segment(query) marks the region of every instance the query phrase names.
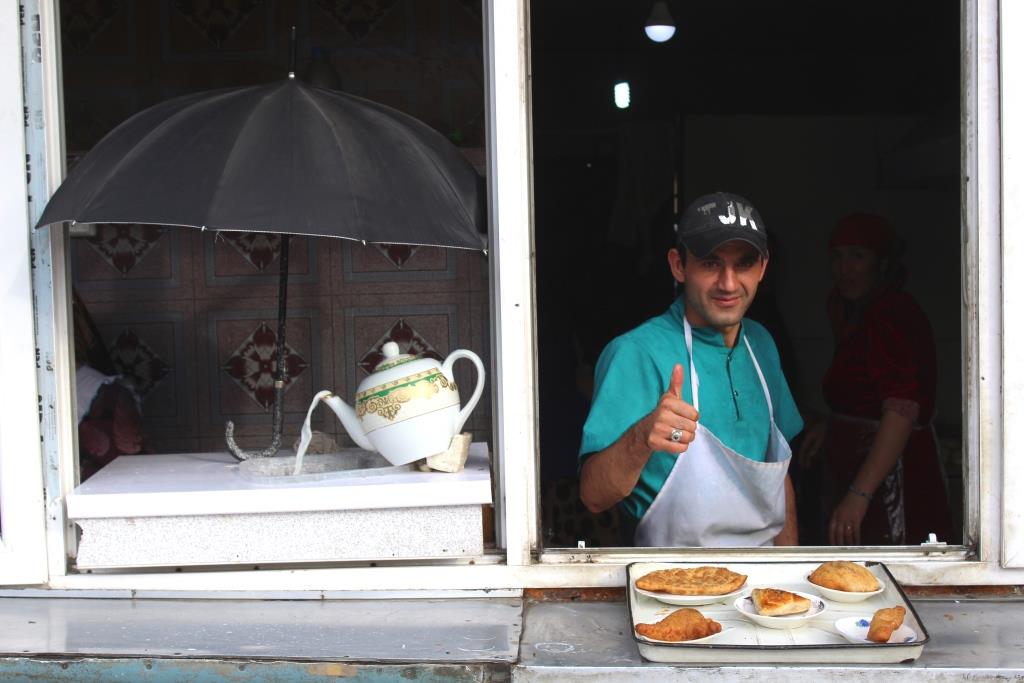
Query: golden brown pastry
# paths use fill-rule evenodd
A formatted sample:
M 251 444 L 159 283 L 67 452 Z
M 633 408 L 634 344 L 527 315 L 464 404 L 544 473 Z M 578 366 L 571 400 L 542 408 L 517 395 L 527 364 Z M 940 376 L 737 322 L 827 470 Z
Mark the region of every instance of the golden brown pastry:
M 867 639 L 873 642 L 880 643 L 884 643 L 888 642 L 893 633 L 902 625 L 906 612 L 905 608 L 901 606 L 887 608 L 883 608 L 876 611 L 871 620 L 867 635 Z
M 881 586 L 873 574 L 862 565 L 847 561 L 830 561 L 822 564 L 811 573 L 808 578 L 810 582 L 823 587 L 835 590 L 851 592 L 871 592 L 876 590 Z
M 719 567 L 702 566 L 694 568 L 676 568 L 652 571 L 636 580 L 636 587 L 643 590 L 668 593 L 675 595 L 686 595 L 703 596 L 722 595 L 735 591 L 745 583 L 747 576 Z
M 751 593 L 751 599 L 758 614 L 766 616 L 782 616 L 802 613 L 810 609 L 812 605 L 812 601 L 804 597 L 791 592 L 773 588 L 754 588 Z
M 691 608 L 683 608 L 674 611 L 659 622 L 651 624 L 640 623 L 635 626 L 636 631 L 639 635 L 656 640 L 669 641 L 685 641 L 698 639 L 721 632 L 722 628 L 719 623 L 709 618 L 704 617 L 699 611 Z

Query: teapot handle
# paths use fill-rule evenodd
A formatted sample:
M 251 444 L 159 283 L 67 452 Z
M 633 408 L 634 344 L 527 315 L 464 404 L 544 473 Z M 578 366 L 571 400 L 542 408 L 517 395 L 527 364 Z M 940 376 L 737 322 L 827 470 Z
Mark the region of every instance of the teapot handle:
M 454 377 L 452 370 L 455 361 L 462 358 L 469 359 L 475 365 L 477 372 L 477 381 L 472 394 L 457 416 L 453 431 L 454 435 L 458 435 L 469 415 L 476 406 L 481 396 L 484 387 L 485 371 L 481 359 L 472 351 L 461 349 L 453 352 L 445 359 L 441 367 L 442 372 L 450 379 Z

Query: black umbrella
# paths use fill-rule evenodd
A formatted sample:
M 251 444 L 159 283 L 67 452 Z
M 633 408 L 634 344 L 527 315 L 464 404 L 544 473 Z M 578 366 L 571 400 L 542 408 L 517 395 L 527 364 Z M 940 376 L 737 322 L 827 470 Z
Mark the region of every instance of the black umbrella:
M 480 178 L 466 158 L 442 135 L 416 119 L 376 102 L 300 83 L 292 76 L 279 83 L 198 93 L 160 103 L 131 117 L 102 139 L 76 166 L 51 198 L 36 227 L 66 221 L 77 223 L 135 223 L 182 226 L 211 230 L 278 233 L 282 234 L 273 443 L 261 452 L 244 452 L 234 443 L 232 422 L 225 430 L 229 449 L 239 459 L 271 455 L 280 447 L 283 417 L 284 325 L 286 319 L 288 234 L 327 236 L 376 243 L 485 249 L 485 220 Z

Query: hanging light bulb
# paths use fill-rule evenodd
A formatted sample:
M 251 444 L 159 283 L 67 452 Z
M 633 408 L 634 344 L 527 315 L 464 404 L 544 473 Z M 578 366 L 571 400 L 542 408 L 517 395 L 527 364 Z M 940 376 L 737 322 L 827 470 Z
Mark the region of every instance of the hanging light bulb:
M 652 41 L 661 43 L 667 41 L 674 35 L 676 28 L 666 2 L 662 0 L 655 2 L 645 25 L 645 32 Z
M 630 105 L 630 86 L 628 82 L 623 81 L 615 84 L 613 90 L 614 101 L 617 108 L 622 109 L 627 109 Z

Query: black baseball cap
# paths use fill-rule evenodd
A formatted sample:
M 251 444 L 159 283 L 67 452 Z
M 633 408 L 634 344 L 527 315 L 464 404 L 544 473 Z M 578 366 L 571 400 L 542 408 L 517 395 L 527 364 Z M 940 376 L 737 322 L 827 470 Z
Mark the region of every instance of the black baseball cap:
M 765 225 L 756 209 L 747 199 L 733 193 L 717 192 L 697 198 L 684 210 L 677 237 L 677 243 L 699 258 L 703 258 L 728 241 L 741 240 L 754 246 L 766 259 L 768 255 L 768 239 Z

